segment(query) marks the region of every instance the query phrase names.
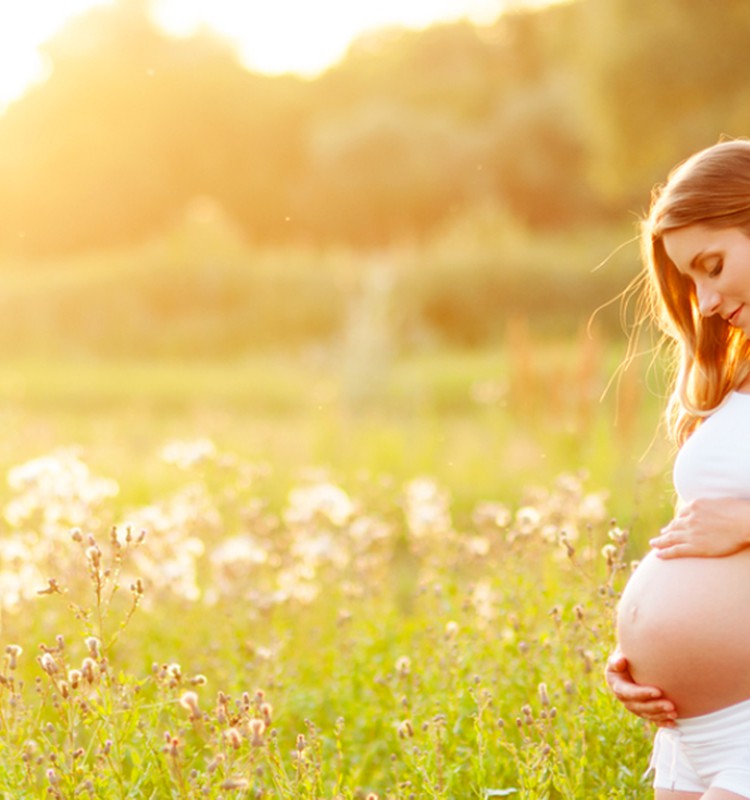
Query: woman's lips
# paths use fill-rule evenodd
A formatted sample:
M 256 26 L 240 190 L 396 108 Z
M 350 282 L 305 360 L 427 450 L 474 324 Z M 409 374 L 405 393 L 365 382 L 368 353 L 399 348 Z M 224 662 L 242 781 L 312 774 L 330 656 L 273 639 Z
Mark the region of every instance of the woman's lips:
M 744 308 L 744 304 L 742 304 L 727 318 L 727 322 L 731 325 L 735 325 L 739 314 L 742 310 Z

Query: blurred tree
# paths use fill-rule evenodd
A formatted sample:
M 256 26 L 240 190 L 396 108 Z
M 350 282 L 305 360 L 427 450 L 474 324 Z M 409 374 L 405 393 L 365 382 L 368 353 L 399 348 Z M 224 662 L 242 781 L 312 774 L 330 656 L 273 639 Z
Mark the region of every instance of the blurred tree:
M 345 238 L 365 246 L 375 246 L 426 231 L 461 202 L 472 154 L 472 132 L 448 116 L 422 112 L 390 101 L 362 103 L 337 118 L 323 117 L 312 129 L 309 139 L 309 168 L 305 181 L 300 187 L 297 202 L 302 225 L 327 239 Z
M 572 4 L 551 7 L 540 14 L 518 11 L 504 15 L 496 24 L 497 36 L 505 45 L 510 84 L 495 100 L 484 128 L 483 168 L 489 175 L 493 194 L 514 216 L 532 227 L 556 227 L 592 217 L 597 210 L 597 201 L 587 174 L 590 157 L 590 136 L 585 126 L 586 110 L 582 102 L 579 54 L 582 32 L 577 8 Z
M 746 135 L 750 126 L 750 87 L 746 79 L 750 68 L 750 4 L 745 0 L 659 0 L 588 0 L 578 3 L 591 45 L 587 50 L 586 72 L 590 81 L 592 120 L 596 124 L 594 174 L 600 189 L 614 201 L 616 208 L 646 204 L 650 186 L 662 179 L 674 163 L 699 148 L 715 143 L 721 134 Z
M 557 83 L 548 80 L 538 86 L 518 90 L 499 104 L 493 117 L 486 127 L 486 153 L 484 165 L 493 182 L 493 193 L 515 217 L 531 227 L 554 228 L 589 217 L 596 209 L 596 197 L 586 175 L 588 163 L 588 141 L 583 131 L 580 119 L 570 101 L 570 90 L 563 80 Z
M 155 28 L 149 16 L 149 0 L 119 0 L 79 17 L 47 45 L 53 75 L 0 116 L 0 247 L 35 253 L 115 244 L 144 238 L 180 215 L 195 196 L 212 196 L 248 237 L 258 240 L 346 241 L 373 248 L 404 237 L 424 236 L 449 217 L 487 200 L 532 227 L 547 228 L 590 221 L 601 210 L 603 195 L 622 213 L 623 198 L 643 195 L 645 181 L 690 145 L 714 137 L 715 119 L 725 117 L 729 133 L 743 125 L 746 89 L 736 66 L 749 58 L 742 48 L 748 13 L 741 0 L 725 0 L 731 25 L 740 30 L 727 39 L 731 57 L 694 56 L 693 32 L 705 26 L 707 41 L 720 51 L 727 23 L 705 1 L 586 0 L 503 14 L 494 25 L 480 28 L 465 22 L 437 25 L 420 32 L 391 29 L 361 38 L 341 63 L 316 80 L 255 75 L 243 69 L 230 45 L 204 32 L 188 39 L 172 39 Z
M 177 216 L 195 195 L 213 195 L 251 229 L 281 228 L 286 215 L 289 174 L 297 165 L 301 80 L 264 78 L 244 71 L 229 45 L 204 33 L 185 40 L 173 39 L 157 31 L 149 18 L 147 0 L 119 0 L 114 6 L 98 8 L 74 20 L 45 49 L 54 69 L 48 81 L 11 106 L 0 122 L 0 243 L 33 252 L 106 245 L 142 238 Z

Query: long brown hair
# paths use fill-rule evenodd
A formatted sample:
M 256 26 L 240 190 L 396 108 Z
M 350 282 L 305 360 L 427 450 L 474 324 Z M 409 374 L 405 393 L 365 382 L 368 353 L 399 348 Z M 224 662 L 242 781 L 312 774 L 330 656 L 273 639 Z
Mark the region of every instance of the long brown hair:
M 698 223 L 715 228 L 739 228 L 750 237 L 750 140 L 732 140 L 722 142 L 696 153 L 673 170 L 664 185 L 655 188 L 648 216 L 641 224 L 641 243 L 645 277 L 645 294 L 641 308 L 643 316 L 653 319 L 671 343 L 676 359 L 676 369 L 673 388 L 667 411 L 669 430 L 680 445 L 728 395 L 750 377 L 750 342 L 742 331 L 731 326 L 719 316 L 701 317 L 694 283 L 679 271 L 667 255 L 662 236 L 668 231 Z

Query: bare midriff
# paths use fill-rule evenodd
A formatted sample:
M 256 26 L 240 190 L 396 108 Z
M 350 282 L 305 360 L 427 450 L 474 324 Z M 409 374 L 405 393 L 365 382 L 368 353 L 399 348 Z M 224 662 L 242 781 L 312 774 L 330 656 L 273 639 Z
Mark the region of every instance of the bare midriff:
M 689 717 L 706 714 L 750 698 L 750 549 L 722 558 L 696 558 L 660 559 L 652 552 L 645 557 L 629 580 L 619 604 L 617 625 L 620 648 L 628 660 L 633 678 L 640 684 L 659 687 L 675 705 L 678 716 Z

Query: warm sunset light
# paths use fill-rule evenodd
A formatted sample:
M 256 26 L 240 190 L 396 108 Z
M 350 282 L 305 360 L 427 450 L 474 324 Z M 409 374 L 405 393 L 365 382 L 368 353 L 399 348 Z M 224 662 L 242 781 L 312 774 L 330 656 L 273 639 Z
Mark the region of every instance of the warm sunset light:
M 299 0 L 277 0 L 273 3 L 241 2 L 234 0 L 153 0 L 153 16 L 164 29 L 176 35 L 187 35 L 204 25 L 234 43 L 243 61 L 249 68 L 268 73 L 294 72 L 304 75 L 314 75 L 340 59 L 353 39 L 367 30 L 390 25 L 420 28 L 437 21 L 467 18 L 479 24 L 492 22 L 503 9 L 514 4 L 504 0 L 382 0 L 378 3 L 353 3 L 348 0 L 322 0 L 313 4 Z M 0 106 L 21 95 L 28 85 L 44 78 L 48 69 L 37 48 L 74 15 L 95 6 L 109 4 L 113 0 L 27 0 L 23 3 L 0 4 Z M 527 0 L 521 5 L 545 5 L 550 0 Z
M 200 24 L 206 24 L 236 43 L 244 63 L 251 68 L 270 73 L 290 71 L 308 75 L 317 73 L 339 59 L 356 36 L 367 30 L 395 24 L 411 27 L 423 27 L 436 21 L 466 17 L 478 23 L 494 21 L 503 6 L 503 0 L 409 0 L 382 0 L 377 3 L 354 3 L 349 0 L 323 0 L 313 3 L 296 0 L 279 0 L 273 3 L 238 3 L 234 0 L 157 0 L 155 8 L 156 17 L 165 29 L 177 33 L 188 33 Z
M 0 3 L 0 109 L 6 103 L 22 94 L 29 84 L 44 78 L 49 70 L 37 47 L 52 35 L 72 16 L 86 9 L 105 4 L 112 0 L 27 0 L 22 3 Z

